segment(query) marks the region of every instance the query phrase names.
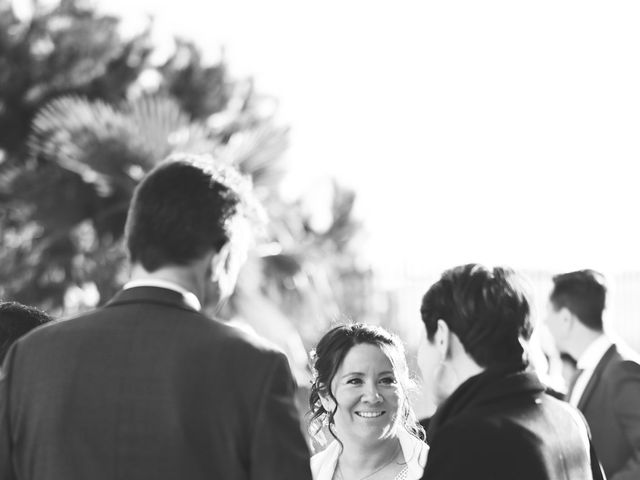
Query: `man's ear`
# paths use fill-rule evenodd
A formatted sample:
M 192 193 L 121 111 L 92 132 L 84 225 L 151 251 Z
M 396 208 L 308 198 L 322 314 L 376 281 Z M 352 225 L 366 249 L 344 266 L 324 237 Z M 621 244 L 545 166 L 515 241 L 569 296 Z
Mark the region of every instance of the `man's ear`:
M 211 257 L 211 280 L 218 285 L 221 299 L 228 298 L 233 292 L 237 278 L 237 272 L 233 271 L 231 267 L 232 257 L 231 245 L 228 241 L 222 248 Z
M 437 329 L 434 336 L 434 342 L 437 349 L 440 357 L 440 361 L 444 361 L 447 357 L 449 352 L 450 344 L 450 330 L 448 326 L 444 320 L 438 318 L 437 325 Z
M 570 332 L 573 328 L 575 324 L 578 320 L 574 314 L 566 307 L 562 307 L 559 312 L 559 316 L 561 323 L 564 328 L 565 332 Z
M 211 257 L 211 280 L 215 282 L 219 282 L 224 276 L 226 270 L 229 254 L 229 244 L 227 243 L 217 252 L 212 252 Z

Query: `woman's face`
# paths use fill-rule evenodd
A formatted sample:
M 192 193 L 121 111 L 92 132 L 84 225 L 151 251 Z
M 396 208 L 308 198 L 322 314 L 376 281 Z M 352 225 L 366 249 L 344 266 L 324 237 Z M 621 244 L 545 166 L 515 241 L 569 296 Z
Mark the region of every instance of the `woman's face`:
M 378 346 L 369 344 L 357 344 L 348 352 L 331 383 L 331 390 L 337 402 L 337 408 L 334 418 L 336 433 L 343 441 L 348 435 L 358 441 L 370 442 L 394 436 L 396 423 L 402 405 L 403 393 L 390 360 Z

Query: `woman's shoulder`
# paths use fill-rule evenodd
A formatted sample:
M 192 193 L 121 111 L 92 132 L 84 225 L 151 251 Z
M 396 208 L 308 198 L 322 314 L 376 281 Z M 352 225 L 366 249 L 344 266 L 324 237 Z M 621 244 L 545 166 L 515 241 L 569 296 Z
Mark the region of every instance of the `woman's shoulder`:
M 429 446 L 423 441 L 406 431 L 401 430 L 398 436 L 405 461 L 408 467 L 407 478 L 421 478 L 427 461 Z
M 398 436 L 405 459 L 407 463 L 407 478 L 421 478 L 424 468 L 426 464 L 429 447 L 425 442 L 405 431 L 401 431 Z M 332 480 L 340 452 L 340 444 L 336 441 L 332 441 L 325 449 L 311 457 L 311 467 L 312 475 L 314 480 Z
M 320 464 L 324 462 L 333 457 L 334 451 L 333 453 L 334 448 L 333 447 L 336 442 L 333 442 L 327 446 L 327 447 L 311 456 L 311 461 L 312 465 L 315 464 Z
M 338 442 L 333 441 L 323 450 L 317 453 L 311 457 L 311 466 L 312 476 L 314 480 L 331 480 L 333 476 L 336 466 L 340 451 L 340 446 Z

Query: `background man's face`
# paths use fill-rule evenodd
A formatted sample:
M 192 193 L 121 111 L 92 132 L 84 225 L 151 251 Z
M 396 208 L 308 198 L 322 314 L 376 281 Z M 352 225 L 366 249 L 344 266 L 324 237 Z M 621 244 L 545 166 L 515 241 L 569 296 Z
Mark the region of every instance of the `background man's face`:
M 570 331 L 570 325 L 571 323 L 568 318 L 569 314 L 568 310 L 564 308 L 557 309 L 551 301 L 548 301 L 547 306 L 547 313 L 545 318 L 545 322 L 554 340 L 559 351 L 566 351 L 566 346 Z

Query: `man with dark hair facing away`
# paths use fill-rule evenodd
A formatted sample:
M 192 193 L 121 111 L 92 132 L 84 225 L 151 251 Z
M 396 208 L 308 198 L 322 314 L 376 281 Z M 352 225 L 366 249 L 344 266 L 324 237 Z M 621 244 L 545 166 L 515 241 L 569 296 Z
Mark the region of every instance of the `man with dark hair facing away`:
M 248 247 L 250 190 L 236 171 L 217 165 L 211 157 L 183 155 L 171 157 L 148 173 L 135 190 L 126 222 L 126 239 L 132 265 L 130 282 L 102 308 L 42 329 L 15 343 L 7 356 L 4 379 L 0 380 L 0 479 L 97 480 L 127 479 L 252 480 L 310 479 L 309 456 L 293 401 L 294 384 L 286 357 L 257 337 L 203 315 L 199 310 L 209 281 L 213 281 L 222 298 L 231 292 Z
M 518 275 L 509 268 L 488 268 L 478 264 L 467 264 L 445 271 L 437 282 L 425 293 L 420 310 L 424 327 L 417 359 L 427 385 L 431 387 L 438 407 L 428 426 L 427 439 L 430 449 L 424 474 L 424 480 L 466 480 L 470 479 L 503 480 L 602 480 L 602 471 L 592 448 L 586 423 L 578 411 L 565 402 L 552 397 L 534 372 L 529 369 L 526 344 L 532 332 L 529 301 Z
M 603 313 L 605 309 L 607 289 L 602 275 L 592 270 L 582 270 L 554 276 L 553 289 L 550 295 L 546 322 L 560 350 L 577 359 L 577 371 L 568 391 L 567 400 L 583 413 L 590 427 L 596 451 L 609 480 L 640 480 L 640 365 L 637 354 L 620 345 L 615 345 L 603 330 Z
M 52 319 L 48 314 L 36 308 L 12 301 L 0 302 L 0 365 L 1 365 L 10 347 L 15 341 L 35 328 L 51 321 Z

